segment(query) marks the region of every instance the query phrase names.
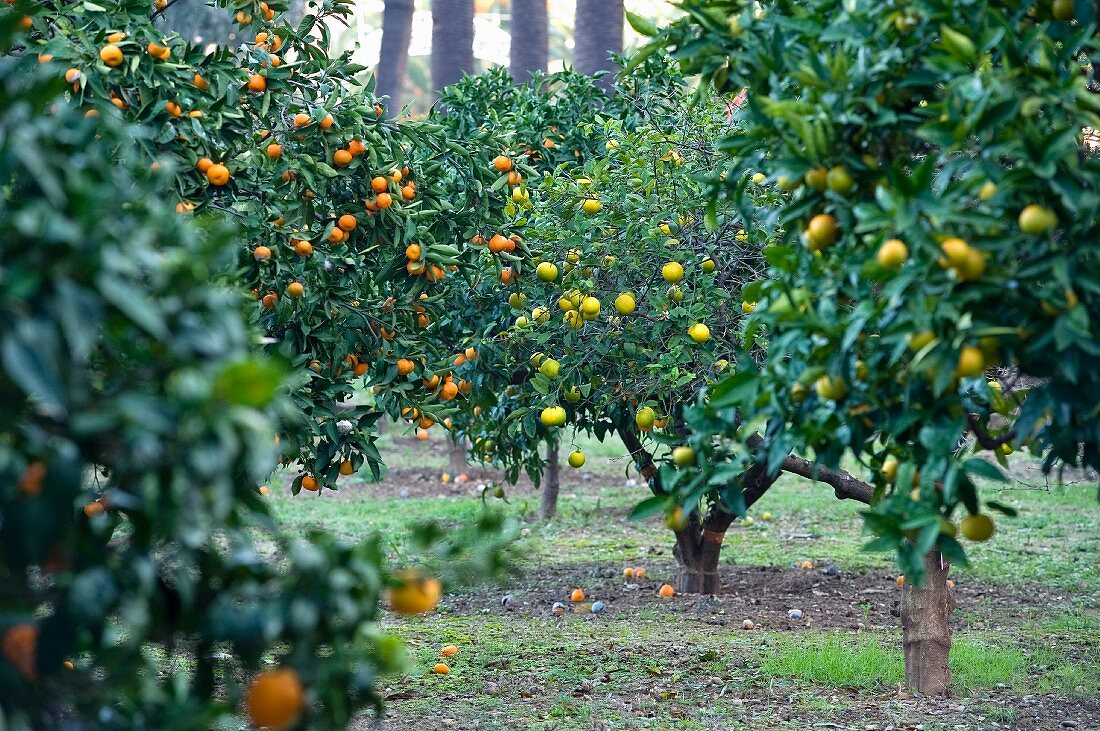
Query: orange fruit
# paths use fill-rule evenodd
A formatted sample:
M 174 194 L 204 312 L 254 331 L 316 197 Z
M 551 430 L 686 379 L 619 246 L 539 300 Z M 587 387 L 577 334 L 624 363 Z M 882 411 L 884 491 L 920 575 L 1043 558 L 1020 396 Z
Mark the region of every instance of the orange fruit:
M 406 247 L 405 254 L 407 259 L 412 260 L 420 260 L 422 253 L 421 247 L 417 244 L 413 243 Z
M 200 118 L 204 117 L 204 113 L 200 110 L 193 110 L 188 113 L 188 118 Z
M 338 218 L 337 225 L 342 231 L 349 232 L 353 230 L 357 227 L 357 219 L 352 214 L 346 214 Z
M 305 475 L 301 481 L 301 487 L 308 491 L 314 492 L 318 491 L 319 487 L 317 480 L 313 476 Z
M 585 595 L 583 590 L 579 588 L 575 588 L 571 593 L 570 598 L 572 602 L 577 603 L 584 601 Z
M 430 437 L 426 431 L 420 431 L 416 433 L 416 438 L 421 441 L 427 440 Z
M 154 42 L 150 42 L 147 47 L 147 53 L 151 56 L 160 60 L 167 60 L 171 54 L 171 50 L 166 46 Z
M 309 125 L 312 121 L 311 117 L 307 114 L 303 113 L 299 113 L 294 116 L 293 121 L 294 126 L 299 128 L 304 127 Z
M 37 679 L 36 654 L 39 631 L 36 625 L 29 623 L 21 623 L 10 627 L 5 633 L 0 643 L 0 649 L 8 660 L 26 680 L 33 681 Z
M 277 295 L 274 293 L 269 293 L 263 296 L 261 301 L 264 308 L 268 310 L 272 310 L 275 308 L 277 301 Z
M 193 85 L 200 89 L 204 91 L 209 89 L 209 84 L 207 80 L 202 76 L 200 74 L 196 73 L 193 78 Z
M 659 596 L 667 598 L 675 596 L 675 591 L 673 587 L 669 584 L 663 584 L 659 590 Z
M 334 227 L 330 233 L 328 239 L 329 243 L 339 243 L 344 240 L 347 236 L 346 232 L 338 227 Z
M 401 376 L 405 376 L 413 372 L 415 368 L 414 362 L 408 359 L 402 358 L 397 360 L 396 365 L 398 374 Z
M 267 156 L 271 159 L 277 159 L 281 157 L 283 153 L 283 147 L 277 143 L 272 143 L 267 146 L 266 151 Z
M 298 282 L 293 282 L 287 286 L 287 295 L 290 297 L 295 299 L 300 298 L 304 295 L 304 285 Z
M 508 156 L 500 155 L 493 159 L 493 167 L 500 172 L 507 172 L 512 170 L 513 165 L 512 161 Z
M 411 200 L 415 199 L 416 193 L 415 187 L 411 183 L 402 187 L 401 192 L 403 200 Z
M 340 474 L 344 476 L 351 476 L 354 472 L 354 466 L 350 460 L 345 460 L 341 462 L 339 469 Z
M 18 486 L 22 494 L 28 496 L 33 496 L 38 495 L 41 491 L 43 482 L 47 472 L 45 464 L 39 460 L 28 465 L 18 479 Z
M 246 694 L 245 705 L 249 719 L 256 728 L 265 728 L 271 731 L 283 731 L 293 726 L 300 716 L 305 704 L 304 688 L 298 675 L 293 669 L 283 667 L 275 670 L 262 672 L 250 683 Z
M 307 257 L 313 253 L 313 247 L 311 243 L 307 241 L 299 241 L 294 245 L 295 252 L 298 256 Z
M 344 149 L 340 149 L 335 152 L 333 156 L 333 162 L 336 167 L 346 167 L 352 162 L 353 158 L 352 154 L 348 151 Z
M 388 181 L 383 176 L 377 176 L 371 179 L 371 188 L 376 193 L 380 193 L 385 192 L 388 188 Z
M 419 276 L 424 274 L 427 266 L 424 262 L 416 260 L 409 260 L 406 264 L 406 269 L 407 273 L 413 276 Z
M 81 71 L 76 68 L 71 68 L 66 71 L 64 79 L 71 84 L 75 84 L 80 80 L 81 76 Z
M 122 51 L 117 45 L 109 44 L 101 48 L 99 55 L 102 62 L 109 67 L 114 68 L 121 66 L 125 58 Z
M 424 415 L 418 422 L 418 427 L 423 430 L 427 430 L 434 426 L 435 422 L 430 418 Z
M 365 145 L 359 139 L 353 139 L 348 144 L 348 150 L 356 157 L 363 154 L 365 151 Z
M 260 245 L 253 250 L 253 258 L 258 261 L 267 260 L 271 258 L 272 253 L 270 248 L 266 246 Z
M 631 567 L 626 567 L 623 571 L 624 578 L 631 579 L 635 578 L 635 570 Z
M 334 124 L 334 119 L 331 114 L 327 114 L 319 123 L 319 126 L 321 129 L 326 131 L 332 128 Z
M 445 657 L 451 657 L 458 653 L 459 651 L 458 647 L 454 645 L 448 645 L 441 648 L 441 655 Z
M 444 384 L 440 392 L 440 399 L 444 401 L 449 401 L 455 399 L 459 392 L 458 386 L 454 382 L 449 382 Z
M 257 93 L 265 91 L 267 87 L 267 82 L 265 77 L 259 74 L 253 74 L 248 78 L 247 87 L 250 91 Z
M 634 575 L 636 579 L 643 579 L 646 575 L 646 569 L 643 567 L 634 567 Z
M 212 185 L 220 187 L 225 185 L 229 182 L 230 174 L 228 168 L 224 165 L 219 163 L 211 166 L 206 173 L 209 180 Z
M 120 42 L 126 38 L 126 34 L 122 32 L 115 32 L 108 35 L 107 39 L 108 43 L 116 44 Z
M 391 610 L 400 614 L 409 615 L 420 614 L 432 611 L 436 606 L 442 594 L 441 583 L 435 578 L 410 569 L 399 572 L 395 577 L 400 584 L 389 591 L 389 605 Z M 427 438 L 427 432 L 419 432 L 426 435 L 422 438 Z
M 380 208 L 385 209 L 391 207 L 393 202 L 392 198 L 389 193 L 383 192 L 384 193 L 379 193 L 376 199 L 376 203 Z
M 170 115 L 174 117 L 178 117 L 182 115 L 182 110 L 178 104 L 172 101 L 170 101 L 165 104 L 165 109 Z
M 449 674 L 450 668 L 444 663 L 438 663 L 434 665 L 432 672 L 435 674 L 440 674 L 444 675 Z
M 896 579 L 896 583 L 899 587 L 904 586 L 905 582 L 905 576 L 903 575 L 899 575 Z
M 204 157 L 198 160 L 196 164 L 196 169 L 201 173 L 207 173 L 210 168 L 214 165 L 213 161 L 210 158 Z
M 88 517 L 92 517 L 100 515 L 105 512 L 105 508 L 103 504 L 97 501 L 93 501 L 88 503 L 87 503 L 83 509 L 84 514 Z

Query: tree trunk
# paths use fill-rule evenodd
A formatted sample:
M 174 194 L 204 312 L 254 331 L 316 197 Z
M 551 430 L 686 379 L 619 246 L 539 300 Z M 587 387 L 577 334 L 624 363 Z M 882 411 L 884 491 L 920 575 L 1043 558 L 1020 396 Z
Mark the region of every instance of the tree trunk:
M 453 477 L 466 472 L 466 460 L 467 450 L 464 438 L 457 442 L 451 442 L 449 449 L 449 470 Z
M 540 514 L 540 520 L 549 520 L 556 516 L 557 503 L 560 487 L 559 445 L 555 442 L 547 446 L 547 464 L 544 471 L 541 489 Z
M 526 82 L 533 71 L 546 71 L 548 64 L 548 19 L 547 0 L 512 0 L 511 18 L 510 73 L 517 83 Z
M 575 21 L 574 67 L 578 72 L 590 75 L 600 71 L 613 72 L 601 78 L 600 86 L 609 92 L 613 84 L 613 73 L 619 69 L 609 58 L 610 53 L 622 54 L 623 45 L 623 31 L 624 13 L 623 0 L 576 0 Z
M 432 0 L 432 54 L 430 63 L 434 98 L 438 98 L 439 90 L 460 80 L 464 73 L 475 71 L 473 51 L 474 25 L 474 0 Z
M 400 113 L 402 106 L 402 95 L 405 84 L 414 13 L 414 0 L 386 0 L 383 13 L 382 34 L 379 61 L 376 70 L 376 95 L 389 97 L 387 104 L 391 117 Z
M 676 543 L 673 553 L 679 569 L 676 580 L 676 592 L 682 594 L 701 594 L 714 595 L 719 593 L 720 578 L 718 571 L 718 564 L 725 531 L 724 526 L 720 531 L 706 528 L 701 525 L 697 515 L 693 515 L 687 527 L 675 533 Z M 727 528 L 734 516 L 723 511 L 723 515 L 729 518 L 724 522 Z
M 951 643 L 950 617 L 955 607 L 955 602 L 946 585 L 949 566 L 938 551 L 932 550 L 925 557 L 925 578 L 923 586 L 917 588 L 908 582 L 904 585 L 901 606 L 906 683 L 909 688 L 925 695 L 943 696 L 948 694 L 950 681 L 949 654 Z

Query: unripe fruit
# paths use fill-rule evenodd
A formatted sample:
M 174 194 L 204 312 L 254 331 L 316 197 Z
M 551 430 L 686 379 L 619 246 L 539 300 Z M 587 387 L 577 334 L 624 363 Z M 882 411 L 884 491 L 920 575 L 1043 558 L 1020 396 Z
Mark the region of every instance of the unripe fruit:
M 830 214 L 818 214 L 811 219 L 804 234 L 807 247 L 815 251 L 821 251 L 836 241 L 839 234 L 837 218 Z
M 995 533 L 995 526 L 993 521 L 988 515 L 982 514 L 969 515 L 963 519 L 960 525 L 960 531 L 964 537 L 973 541 L 980 542 L 988 540 Z
M 560 369 L 560 363 L 554 359 L 548 358 L 543 361 L 539 367 L 539 372 L 548 378 L 553 379 L 559 375 Z
M 956 372 L 960 377 L 972 377 L 980 375 L 984 372 L 985 366 L 984 356 L 982 352 L 979 348 L 972 346 L 967 346 L 962 349 L 959 356 Z
M 679 467 L 687 467 L 695 464 L 695 453 L 692 448 L 684 446 L 680 446 L 673 449 L 672 454 L 672 460 L 675 465 Z
M 553 263 L 547 262 L 541 262 L 536 269 L 536 275 L 540 280 L 548 282 L 553 281 L 558 277 L 558 268 Z
M 829 190 L 841 195 L 845 195 L 852 191 L 857 185 L 847 170 L 843 165 L 838 165 L 829 170 L 826 177 L 826 183 Z
M 1055 213 L 1049 209 L 1035 204 L 1031 204 L 1025 207 L 1019 215 L 1018 220 L 1019 227 L 1023 233 L 1036 236 L 1047 234 L 1057 228 L 1059 222 Z
M 656 415 L 653 409 L 649 407 L 642 407 L 636 414 L 635 421 L 640 430 L 645 431 L 649 431 L 653 427 L 656 417 Z
M 815 383 L 815 390 L 820 398 L 827 400 L 838 400 L 844 397 L 846 393 L 846 387 L 844 382 L 841 378 L 828 376 L 826 375 L 819 378 Z
M 584 465 L 586 458 L 583 452 L 578 450 L 570 453 L 567 459 L 569 466 L 573 468 L 579 468 Z
M 554 427 L 559 427 L 565 425 L 567 418 L 567 414 L 564 408 L 559 406 L 551 406 L 543 409 L 540 415 L 540 420 L 545 426 Z

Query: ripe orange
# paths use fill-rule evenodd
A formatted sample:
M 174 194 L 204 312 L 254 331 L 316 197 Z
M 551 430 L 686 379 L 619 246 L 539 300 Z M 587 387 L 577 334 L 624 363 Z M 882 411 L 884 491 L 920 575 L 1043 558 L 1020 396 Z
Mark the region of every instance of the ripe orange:
M 174 117 L 179 117 L 182 113 L 182 109 L 176 102 L 170 101 L 165 104 L 165 109 L 170 115 Z
M 109 44 L 101 48 L 99 55 L 102 62 L 110 68 L 115 68 L 123 64 L 124 58 L 122 50 L 116 45 Z
M 408 359 L 402 358 L 397 360 L 396 365 L 398 374 L 401 376 L 405 376 L 413 372 L 415 368 L 414 362 Z
M 357 139 L 353 139 L 348 144 L 348 150 L 356 157 L 363 154 L 366 148 L 362 142 Z
M 350 214 L 345 214 L 340 217 L 337 222 L 337 226 L 342 230 L 346 232 L 350 232 L 356 228 L 358 223 L 356 217 Z
M 570 598 L 572 602 L 577 603 L 582 602 L 585 597 L 584 591 L 579 588 L 575 588 L 571 593 Z
M 271 159 L 277 159 L 281 157 L 283 153 L 283 147 L 277 143 L 272 143 L 267 146 L 266 151 L 267 156 Z
M 313 492 L 318 491 L 319 487 L 318 483 L 315 477 L 308 475 L 304 475 L 301 481 L 301 487 L 305 490 Z
M 212 185 L 220 187 L 225 185 L 229 182 L 230 174 L 228 168 L 224 165 L 219 163 L 211 166 L 206 173 L 209 180 Z
M 401 192 L 403 200 L 411 200 L 415 199 L 416 193 L 415 187 L 411 182 L 402 187 Z
M 298 128 L 304 127 L 309 125 L 312 121 L 311 117 L 307 114 L 303 113 L 299 113 L 294 116 L 293 121 L 294 126 Z
M 377 176 L 371 179 L 371 188 L 376 193 L 380 193 L 385 192 L 388 188 L 388 181 L 383 176 Z
M 213 161 L 210 158 L 204 157 L 198 160 L 196 164 L 196 169 L 201 173 L 207 173 L 210 168 L 214 165 Z
M 304 688 L 298 675 L 293 669 L 285 667 L 261 673 L 249 684 L 245 701 L 247 714 L 253 726 L 266 728 L 270 731 L 283 731 L 294 725 L 304 708 L 305 700 Z
M 247 88 L 254 93 L 259 93 L 265 91 L 267 87 L 267 82 L 265 77 L 259 74 L 252 74 L 249 78 L 247 84 Z
M 71 84 L 75 84 L 79 81 L 81 77 L 81 73 L 79 69 L 75 68 L 71 68 L 66 71 L 64 79 Z
M 449 382 L 444 384 L 440 392 L 440 399 L 444 401 L 449 401 L 455 399 L 459 392 L 458 385 L 452 382 Z
M 905 582 L 905 576 L 903 575 L 898 575 L 896 579 L 896 584 L 900 587 L 904 586 Z
M 0 643 L 3 654 L 26 680 L 34 681 L 37 679 L 36 654 L 39 631 L 36 625 L 29 623 L 20 623 L 9 628 L 5 633 Z
M 405 254 L 407 259 L 412 260 L 420 260 L 422 253 L 421 247 L 417 244 L 413 243 L 406 247 Z
M 160 60 L 167 60 L 171 54 L 170 48 L 164 45 L 154 42 L 150 42 L 147 47 L 147 53 L 151 56 Z
M 392 611 L 406 615 L 420 614 L 432 611 L 438 603 L 442 593 L 441 585 L 438 579 L 410 569 L 398 573 L 395 577 L 400 584 L 389 591 L 389 606 Z M 419 432 L 424 434 L 427 439 L 427 432 Z
M 295 253 L 301 257 L 309 257 L 313 252 L 313 247 L 311 243 L 307 241 L 299 241 L 294 245 Z
M 276 305 L 278 297 L 275 293 L 272 292 L 265 295 L 264 296 L 261 301 L 264 308 L 268 310 L 273 310 Z
M 105 511 L 105 506 L 101 503 L 97 501 L 93 501 L 88 503 L 87 503 L 83 509 L 85 516 L 90 517 L 94 517 L 103 514 Z
M 421 441 L 427 440 L 430 437 L 426 431 L 420 431 L 416 433 L 416 438 Z
M 300 298 L 304 295 L 304 285 L 298 282 L 293 282 L 288 285 L 286 292 L 288 296 L 295 299 Z
M 646 573 L 646 569 L 643 567 L 634 567 L 634 577 L 637 579 L 641 579 L 645 577 Z
M 209 89 L 209 84 L 207 80 L 202 76 L 200 74 L 196 73 L 193 78 L 193 85 L 201 90 L 205 91 Z
M 673 587 L 669 584 L 663 584 L 659 590 L 659 596 L 667 598 L 675 596 L 675 591 Z
M 336 167 L 346 167 L 352 162 L 353 158 L 352 154 L 348 150 L 340 149 L 333 154 L 333 162 Z
M 349 476 L 353 474 L 355 470 L 353 465 L 350 460 L 345 460 L 341 462 L 339 469 L 340 474 L 344 476 Z
M 493 159 L 493 165 L 496 170 L 500 172 L 507 172 L 512 170 L 513 165 L 512 160 L 508 157 L 503 155 L 499 155 Z
M 385 209 L 391 207 L 393 202 L 391 195 L 389 193 L 383 192 L 384 193 L 379 193 L 376 199 L 376 203 L 380 208 Z
M 635 578 L 635 572 L 634 568 L 630 567 L 623 568 L 623 574 L 624 578 L 631 579 Z
M 270 259 L 272 254 L 271 249 L 266 246 L 261 245 L 254 248 L 253 255 L 254 259 L 258 261 Z
M 444 675 L 449 674 L 450 668 L 444 663 L 438 663 L 434 665 L 432 672 L 435 674 L 439 674 Z
M 458 653 L 459 651 L 458 647 L 454 645 L 448 645 L 441 648 L 441 655 L 445 657 L 451 657 Z

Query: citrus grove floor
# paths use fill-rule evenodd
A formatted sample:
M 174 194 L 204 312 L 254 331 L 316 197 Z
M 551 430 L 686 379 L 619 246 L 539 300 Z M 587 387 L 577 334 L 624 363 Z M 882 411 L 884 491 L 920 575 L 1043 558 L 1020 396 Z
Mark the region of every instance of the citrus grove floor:
M 953 571 L 957 603 L 952 661 L 955 696 L 946 700 L 915 699 L 902 689 L 897 573 L 888 555 L 863 553 L 858 506 L 836 501 L 829 489 L 794 479 L 782 481 L 754 508 L 752 525 L 731 527 L 723 554 L 721 596 L 659 598 L 657 589 L 674 574 L 670 535 L 658 519 L 629 523 L 626 515 L 645 490 L 630 477 L 622 445 L 576 440 L 589 456 L 582 470 L 564 468 L 558 518 L 545 524 L 537 520 L 539 493 L 526 483 L 507 487 L 506 500 L 488 499 L 488 507 L 512 515 L 523 530 L 516 547 L 519 571 L 513 578 L 452 591 L 434 614 L 421 618 L 386 617 L 385 628 L 406 640 L 410 654 L 410 672 L 384 682 L 388 708 L 382 729 L 681 729 L 690 730 L 781 729 L 1100 729 L 1100 516 L 1095 481 L 1050 486 L 1025 458 L 1012 465 L 1016 483 L 996 489 L 998 499 L 1021 510 L 1018 519 L 1003 519 L 993 540 L 972 550 L 973 568 Z M 391 432 L 382 443 L 389 470 L 378 483 L 351 477 L 339 493 L 294 496 L 276 488 L 270 499 L 287 531 L 321 524 L 350 538 L 380 530 L 400 553 L 408 525 L 428 517 L 457 524 L 484 509 L 478 487 L 500 476 L 470 468 L 468 482 L 443 481 L 447 454 L 442 440 L 422 442 Z M 458 646 L 447 675 L 432 674 L 444 644 Z M 623 568 L 644 566 L 645 578 L 627 580 Z M 568 598 L 575 587 L 585 590 L 585 601 L 575 606 Z M 556 601 L 571 607 L 561 617 L 551 612 Z M 374 719 L 364 718 L 355 729 L 374 729 Z

